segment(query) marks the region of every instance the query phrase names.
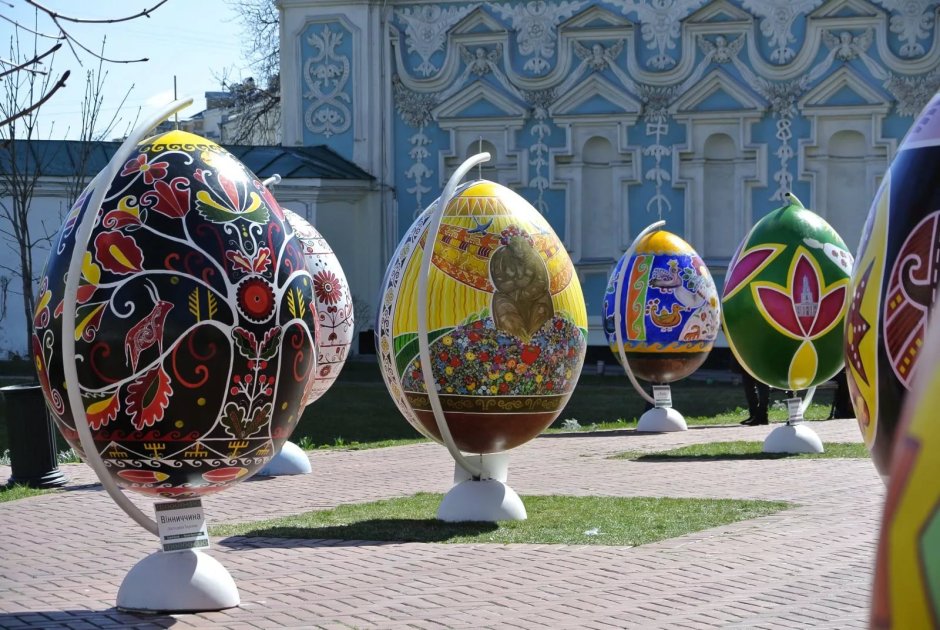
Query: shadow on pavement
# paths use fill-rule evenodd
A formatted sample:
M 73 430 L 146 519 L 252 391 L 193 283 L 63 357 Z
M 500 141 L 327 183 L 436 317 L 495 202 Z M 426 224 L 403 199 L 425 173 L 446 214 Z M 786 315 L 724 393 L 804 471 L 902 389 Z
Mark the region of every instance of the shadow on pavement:
M 259 527 L 238 535 L 222 539 L 218 544 L 232 548 L 240 548 L 318 546 L 363 546 L 407 542 L 443 542 L 458 537 L 476 535 L 498 529 L 498 524 L 487 522 L 471 522 L 447 523 L 434 519 L 370 519 L 341 525 Z
M 103 628 L 170 628 L 181 621 L 167 614 L 143 614 L 123 612 L 115 608 L 102 610 L 67 610 L 27 611 L 15 613 L 0 613 L 0 628 L 41 628 L 45 630 L 86 627 Z

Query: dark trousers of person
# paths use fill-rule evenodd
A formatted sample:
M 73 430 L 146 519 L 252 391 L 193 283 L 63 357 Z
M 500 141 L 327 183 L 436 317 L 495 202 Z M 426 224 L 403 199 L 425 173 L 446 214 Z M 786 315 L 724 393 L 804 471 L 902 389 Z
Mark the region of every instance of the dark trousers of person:
M 833 379 L 836 383 L 836 388 L 830 413 L 829 419 L 842 418 L 855 418 L 855 411 L 852 404 L 845 369 L 842 369 Z
M 769 390 L 769 386 L 751 376 L 746 370 L 742 370 L 741 375 L 749 412 L 750 418 L 754 420 L 764 421 L 768 419 Z

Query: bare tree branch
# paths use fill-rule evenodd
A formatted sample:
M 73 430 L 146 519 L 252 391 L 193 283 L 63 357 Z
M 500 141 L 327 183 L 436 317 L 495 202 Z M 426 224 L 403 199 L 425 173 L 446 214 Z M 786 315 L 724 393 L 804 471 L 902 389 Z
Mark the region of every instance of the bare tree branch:
M 62 44 L 58 43 L 53 47 L 43 53 L 33 57 L 33 58 L 0 73 L 0 77 L 6 76 L 14 72 L 25 69 L 36 74 L 45 75 L 47 72 L 27 68 L 27 66 L 38 64 L 42 59 L 51 54 L 53 54 L 61 48 Z M 8 63 L 2 60 L 1 59 L 0 63 Z
M 132 59 L 124 60 L 100 57 L 94 52 L 85 46 L 76 38 L 67 32 L 59 22 L 57 17 L 52 17 L 53 21 L 63 34 L 72 51 L 81 66 L 81 60 L 74 47 L 76 45 L 84 51 L 106 62 L 120 64 L 146 62 L 149 58 Z
M 60 77 L 56 84 L 38 100 L 33 103 L 28 107 L 8 117 L 0 122 L 0 127 L 8 125 L 14 121 L 27 115 L 36 110 L 43 104 L 51 98 L 54 93 L 65 85 L 66 81 L 70 75 L 70 71 L 66 70 Z
M 101 19 L 93 19 L 77 18 L 59 13 L 40 4 L 34 0 L 26 0 L 27 4 L 31 5 L 55 19 L 59 19 L 75 23 L 92 24 L 105 24 L 129 21 L 142 17 L 149 18 L 151 13 L 169 0 L 161 0 L 151 7 L 143 10 L 133 15 L 119 18 Z
M 14 25 L 19 29 L 21 29 L 31 34 L 48 39 L 60 40 L 65 38 L 62 34 L 56 35 L 50 35 L 42 33 L 24 26 L 18 22 L 3 15 L 0 15 L 0 19 L 8 22 Z M 14 5 L 10 5 L 12 9 Z

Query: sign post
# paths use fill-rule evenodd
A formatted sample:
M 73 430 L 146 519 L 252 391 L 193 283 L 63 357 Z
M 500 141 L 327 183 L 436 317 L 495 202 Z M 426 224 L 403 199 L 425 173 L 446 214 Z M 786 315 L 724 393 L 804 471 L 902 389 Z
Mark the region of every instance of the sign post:
M 206 522 L 201 499 L 196 499 L 158 503 L 154 504 L 161 548 L 162 552 L 175 552 L 193 549 L 208 549 L 209 541 Z

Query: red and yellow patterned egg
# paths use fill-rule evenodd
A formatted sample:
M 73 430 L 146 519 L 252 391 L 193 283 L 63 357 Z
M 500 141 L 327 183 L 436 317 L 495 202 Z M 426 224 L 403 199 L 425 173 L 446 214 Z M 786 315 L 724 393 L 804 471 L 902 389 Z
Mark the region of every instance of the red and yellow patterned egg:
M 433 378 L 450 431 L 459 449 L 473 454 L 506 451 L 535 437 L 559 415 L 577 383 L 586 350 L 587 317 L 580 285 L 567 251 L 545 219 L 521 196 L 498 184 L 483 180 L 461 185 L 444 211 L 441 227 L 433 239 L 432 261 L 428 281 L 428 329 Z M 432 412 L 419 357 L 417 294 L 422 255 L 428 240 L 428 226 L 436 201 L 411 225 L 392 258 L 383 283 L 377 326 L 377 343 L 383 377 L 401 413 L 421 433 L 440 442 L 440 433 Z
M 921 358 L 928 319 L 936 300 L 940 269 L 940 100 L 940 93 L 929 103 L 908 133 L 882 182 L 868 215 L 852 276 L 844 345 L 848 382 L 860 428 L 877 468 L 883 475 L 888 473 L 900 409 L 916 374 Z
M 271 459 L 291 433 L 303 408 L 303 394 L 315 364 L 316 326 L 312 278 L 306 268 L 301 243 L 293 238 L 276 201 L 256 176 L 225 150 L 209 140 L 184 132 L 174 131 L 141 142 L 112 180 L 91 185 L 108 186 L 100 208 L 90 208 L 91 186 L 82 193 L 61 229 L 41 279 L 34 319 L 33 352 L 46 400 L 65 439 L 84 456 L 65 388 L 65 369 L 75 369 L 95 447 L 107 470 L 120 486 L 147 494 L 169 497 L 206 495 L 253 474 Z M 75 311 L 75 330 L 63 330 L 65 279 L 74 252 L 82 261 Z M 88 211 L 98 214 L 88 242 L 75 253 L 77 225 Z M 62 364 L 62 335 L 74 336 L 76 363 L 70 367 Z

